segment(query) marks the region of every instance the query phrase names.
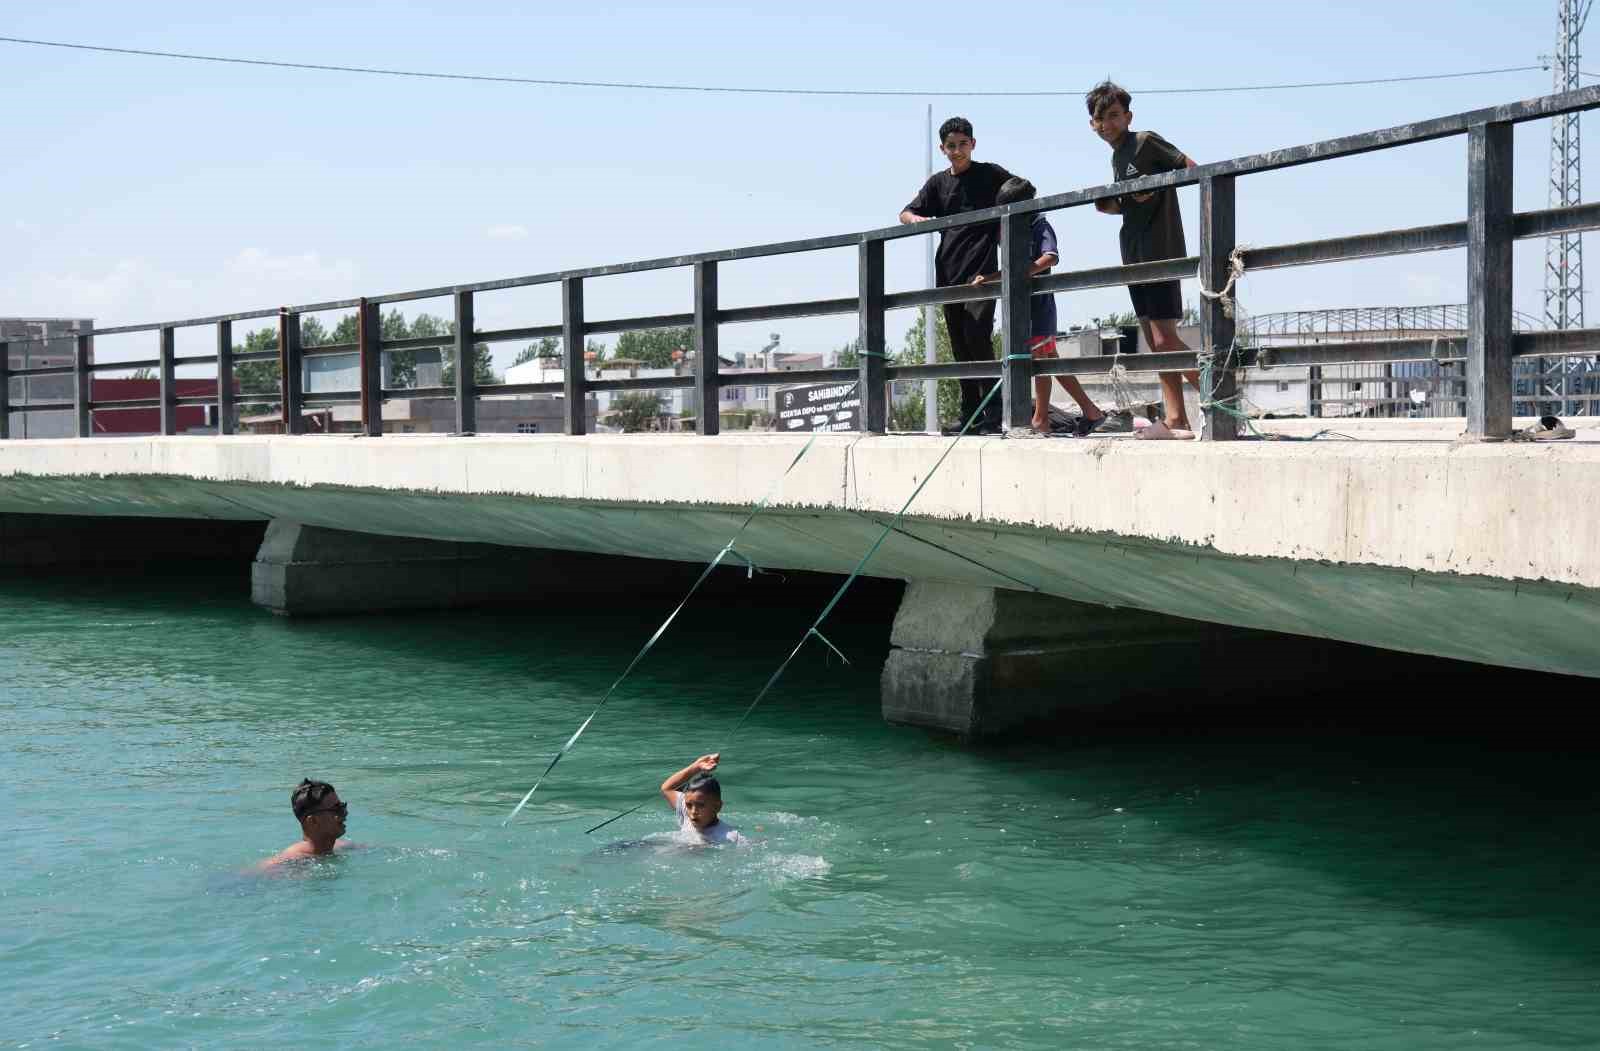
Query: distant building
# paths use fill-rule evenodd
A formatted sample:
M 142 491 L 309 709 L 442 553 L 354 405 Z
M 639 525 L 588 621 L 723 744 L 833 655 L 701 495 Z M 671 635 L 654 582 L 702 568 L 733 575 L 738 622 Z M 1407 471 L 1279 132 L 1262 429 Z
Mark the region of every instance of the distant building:
M 564 426 L 564 399 L 549 395 L 480 397 L 477 403 L 477 433 L 561 434 Z M 455 399 L 446 397 L 426 398 L 392 398 L 383 405 L 383 433 L 453 433 L 456 425 Z M 345 403 L 306 409 L 303 414 L 308 434 L 335 433 L 361 433 L 360 405 Z M 281 414 L 274 412 L 243 417 L 239 427 L 242 433 L 271 434 L 283 433 Z M 586 406 L 587 429 L 593 430 L 596 422 L 595 398 L 590 397 Z
M 587 380 L 642 379 L 692 375 L 693 369 L 681 362 L 674 367 L 650 368 L 630 359 L 614 359 L 590 364 L 584 371 Z M 697 411 L 696 391 L 689 387 L 655 390 L 659 402 L 656 429 L 677 429 L 686 418 L 691 426 Z M 564 369 L 560 358 L 537 358 L 508 368 L 505 377 L 506 383 L 561 383 L 564 376 Z M 596 407 L 594 421 L 602 429 L 612 426 L 617 414 L 616 402 L 621 397 L 638 392 L 601 390 L 589 395 Z M 557 405 L 561 403 L 563 395 L 553 395 Z
M 360 387 L 360 353 L 353 352 L 344 354 L 314 355 L 302 359 L 302 389 L 307 393 L 323 393 L 356 390 Z M 421 388 L 442 386 L 443 358 L 440 348 L 421 348 L 414 350 L 414 377 L 408 385 Z M 394 388 L 397 384 L 393 371 L 393 352 L 382 354 L 382 385 L 387 388 Z M 441 343 L 453 342 L 446 337 Z
M 827 356 L 820 352 L 793 352 L 770 350 L 719 355 L 720 386 L 718 412 L 723 429 L 769 428 L 776 412 L 776 388 L 769 383 L 743 382 L 741 373 L 819 369 L 827 367 Z M 589 363 L 585 369 L 586 379 L 601 380 L 693 377 L 695 370 L 692 352 L 677 360 L 671 367 L 651 368 L 633 359 L 612 359 Z M 652 430 L 693 429 L 699 414 L 697 391 L 691 386 L 655 390 L 660 406 Z M 560 383 L 564 377 L 561 358 L 539 358 L 508 368 L 504 379 L 508 383 Z M 634 391 L 597 391 L 598 422 L 602 429 L 614 426 L 618 416 L 617 399 Z
M 9 343 L 8 366 L 11 370 L 71 365 L 75 362 L 76 332 L 93 328 L 93 318 L 0 318 L 0 340 Z M 12 406 L 40 403 L 72 402 L 74 395 L 74 376 L 67 374 L 41 377 L 14 376 L 10 381 L 9 397 Z M 15 438 L 72 437 L 76 432 L 72 411 L 14 412 L 10 414 L 10 434 Z
M 122 409 L 104 408 L 91 410 L 92 434 L 151 435 L 160 434 L 160 409 L 155 407 Z M 95 402 L 159 398 L 159 380 L 152 378 L 110 378 L 92 377 L 90 401 Z M 176 433 L 215 433 L 217 426 L 217 404 L 175 406 L 174 423 Z M 174 379 L 174 394 L 178 397 L 216 396 L 217 384 L 212 378 L 188 379 Z
M 1306 415 L 1308 402 L 1307 369 L 1303 367 L 1279 367 L 1268 370 L 1252 369 L 1242 372 L 1240 385 L 1241 403 L 1247 412 L 1286 416 Z M 1058 354 L 1063 357 L 1090 357 L 1150 353 L 1139 326 L 1104 327 L 1092 326 L 1057 334 Z M 1149 402 L 1159 402 L 1161 397 L 1156 373 L 1134 372 L 1129 375 L 1126 390 Z M 1116 401 L 1109 379 L 1102 375 L 1085 375 L 1080 378 L 1091 397 L 1104 406 Z M 1178 331 L 1181 340 L 1192 349 L 1201 346 L 1199 325 L 1180 325 Z M 1192 387 L 1185 384 L 1185 397 L 1189 399 L 1191 422 L 1197 420 L 1198 404 Z M 1057 385 L 1052 385 L 1052 403 L 1068 408 L 1072 404 Z

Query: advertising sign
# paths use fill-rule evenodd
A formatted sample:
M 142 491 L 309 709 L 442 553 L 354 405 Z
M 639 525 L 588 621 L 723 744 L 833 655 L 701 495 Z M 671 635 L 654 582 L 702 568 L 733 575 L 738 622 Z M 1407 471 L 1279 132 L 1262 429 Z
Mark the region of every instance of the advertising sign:
M 781 432 L 820 431 L 853 431 L 861 429 L 861 401 L 855 383 L 838 384 L 815 384 L 780 387 L 777 392 L 777 430 Z

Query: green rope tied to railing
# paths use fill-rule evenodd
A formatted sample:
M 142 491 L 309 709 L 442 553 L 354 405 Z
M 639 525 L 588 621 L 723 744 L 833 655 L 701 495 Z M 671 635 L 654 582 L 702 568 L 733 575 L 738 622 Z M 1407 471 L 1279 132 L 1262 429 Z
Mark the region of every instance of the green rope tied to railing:
M 1226 351 L 1220 355 L 1202 349 L 1196 353 L 1200 382 L 1199 405 L 1202 411 L 1217 410 L 1241 422 L 1255 438 L 1266 437 L 1257 427 L 1252 417 L 1240 408 L 1241 394 L 1237 393 L 1226 398 L 1216 398 L 1221 379 L 1217 365 L 1218 358 L 1230 362 L 1236 360 L 1237 330 L 1235 338 Z
M 1248 431 L 1256 438 L 1266 437 L 1256 426 L 1253 418 L 1240 407 L 1241 394 L 1237 393 L 1226 398 L 1217 398 L 1216 394 L 1221 381 L 1217 368 L 1218 354 L 1202 349 L 1195 354 L 1200 378 L 1200 407 L 1202 411 L 1217 410 L 1243 423 Z M 1244 254 L 1249 247 L 1240 243 L 1233 249 L 1228 259 L 1228 278 L 1222 289 L 1212 293 L 1204 287 L 1204 263 L 1199 274 L 1199 291 L 1203 298 L 1218 302 L 1227 318 L 1235 320 L 1234 336 L 1227 350 L 1220 356 L 1226 363 L 1235 361 L 1242 310 L 1239 307 L 1234 289 L 1245 273 Z
M 746 563 L 748 580 L 758 571 L 754 562 L 735 550 L 735 545 L 756 516 L 767 507 L 784 481 L 811 449 L 819 436 L 825 432 L 814 432 L 763 497 L 748 514 L 734 535 L 707 565 L 679 603 L 659 626 L 603 695 L 591 713 L 552 758 L 546 768 L 503 823 L 502 828 L 517 816 L 558 763 L 575 744 L 617 689 L 656 644 L 716 567 L 731 553 Z
M 890 534 L 899 526 L 909 508 L 940 468 L 958 443 L 968 432 L 1001 386 L 995 383 L 925 476 L 891 519 L 783 661 L 772 674 L 729 732 L 725 740 L 731 740 L 777 683 L 808 640 L 815 637 L 843 659 L 843 653 L 820 632 L 820 626 L 832 612 Z M 586 834 L 592 833 L 648 805 L 646 800 L 586 830 Z

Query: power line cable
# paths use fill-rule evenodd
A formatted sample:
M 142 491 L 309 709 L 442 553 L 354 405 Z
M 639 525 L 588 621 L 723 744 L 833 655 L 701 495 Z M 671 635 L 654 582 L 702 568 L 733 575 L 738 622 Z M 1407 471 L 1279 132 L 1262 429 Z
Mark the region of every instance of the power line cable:
M 802 96 L 918 97 L 1079 97 L 1082 90 L 964 91 L 940 90 L 780 88 L 536 78 L 495 75 L 437 72 L 297 62 L 105 46 L 69 42 L 0 36 L 0 42 L 115 54 L 289 69 L 428 79 L 520 84 L 525 85 L 647 91 Z M 1378 78 L 1213 87 L 1166 88 L 1138 88 L 1138 94 L 1204 94 L 1362 86 L 1486 76 L 1546 69 L 1541 64 L 1457 72 Z

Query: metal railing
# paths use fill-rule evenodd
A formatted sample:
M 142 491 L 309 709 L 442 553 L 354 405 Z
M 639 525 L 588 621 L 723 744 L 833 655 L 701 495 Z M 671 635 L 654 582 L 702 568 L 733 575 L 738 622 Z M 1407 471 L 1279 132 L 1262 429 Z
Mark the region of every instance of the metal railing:
M 1113 358 L 1028 359 L 1029 295 L 1195 277 L 1213 291 L 1225 285 L 1235 244 L 1235 183 L 1238 177 L 1463 135 L 1468 139 L 1466 221 L 1246 249 L 1241 258 L 1251 271 L 1459 248 L 1466 248 L 1468 297 L 1465 337 L 1450 340 L 1394 339 L 1259 350 L 1234 346 L 1234 322 L 1216 299 L 1201 301 L 1201 350 L 1120 358 L 1129 371 L 1153 372 L 1213 367 L 1202 434 L 1213 441 L 1237 438 L 1241 420 L 1231 407 L 1240 367 L 1428 360 L 1465 362 L 1466 435 L 1494 439 L 1511 432 L 1513 359 L 1593 354 L 1600 348 L 1600 329 L 1513 333 L 1512 247 L 1515 240 L 1600 228 L 1600 204 L 1515 213 L 1512 209 L 1512 125 L 1600 107 L 1600 85 L 1583 89 L 918 223 L 809 239 L 288 307 L 78 332 L 74 365 L 24 370 L 28 375 L 72 374 L 73 402 L 8 406 L 9 354 L 0 345 L 0 439 L 9 435 L 9 411 L 72 410 L 78 436 L 89 436 L 92 409 L 158 407 L 162 434 L 173 434 L 180 404 L 217 404 L 220 431 L 231 434 L 235 404 L 233 366 L 246 360 L 278 360 L 282 425 L 287 433 L 303 433 L 307 406 L 358 402 L 365 435 L 380 435 L 386 399 L 455 395 L 457 432 L 475 432 L 479 396 L 562 393 L 566 434 L 585 432 L 587 392 L 693 387 L 699 396 L 698 433 L 715 435 L 719 428 L 718 326 L 729 323 L 851 313 L 859 315 L 859 367 L 739 373 L 739 384 L 860 381 L 865 431 L 886 430 L 888 380 L 1001 379 L 1003 421 L 1025 427 L 1031 413 L 1032 376 L 1106 374 Z M 1027 277 L 1030 221 L 1034 213 L 1090 205 L 1105 198 L 1192 185 L 1200 188 L 1200 254 L 1186 258 Z M 885 312 L 891 309 L 999 299 L 1003 352 L 999 361 L 890 365 L 885 355 Z M 858 294 L 851 297 L 723 309 L 718 296 L 719 263 L 849 247 L 857 248 Z M 1002 275 L 999 285 L 946 287 L 891 293 L 885 291 L 884 244 L 977 223 L 999 223 Z M 436 337 L 381 339 L 380 306 L 448 296 L 454 300 L 454 387 L 382 388 L 382 352 L 449 343 Z M 693 376 L 592 380 L 585 374 L 585 336 L 680 325 L 693 326 L 697 365 Z M 683 267 L 694 268 L 693 310 L 678 314 L 591 320 L 585 313 L 585 282 L 610 276 Z M 472 368 L 475 344 L 560 336 L 564 344 L 561 382 L 479 384 Z M 475 332 L 473 299 L 478 293 L 547 284 L 560 285 L 561 323 Z M 303 362 L 307 356 L 355 352 L 360 358 L 360 390 L 309 394 L 303 390 Z M 90 376 L 97 371 L 155 368 L 159 398 L 91 403 Z M 307 312 L 356 310 L 356 343 L 302 347 L 300 317 Z M 92 362 L 94 336 L 157 332 L 157 357 L 143 361 Z M 276 316 L 280 332 L 277 352 L 234 353 L 232 323 Z M 177 397 L 175 367 L 213 363 L 217 366 L 217 395 Z M 216 355 L 174 357 L 176 328 L 215 326 Z

